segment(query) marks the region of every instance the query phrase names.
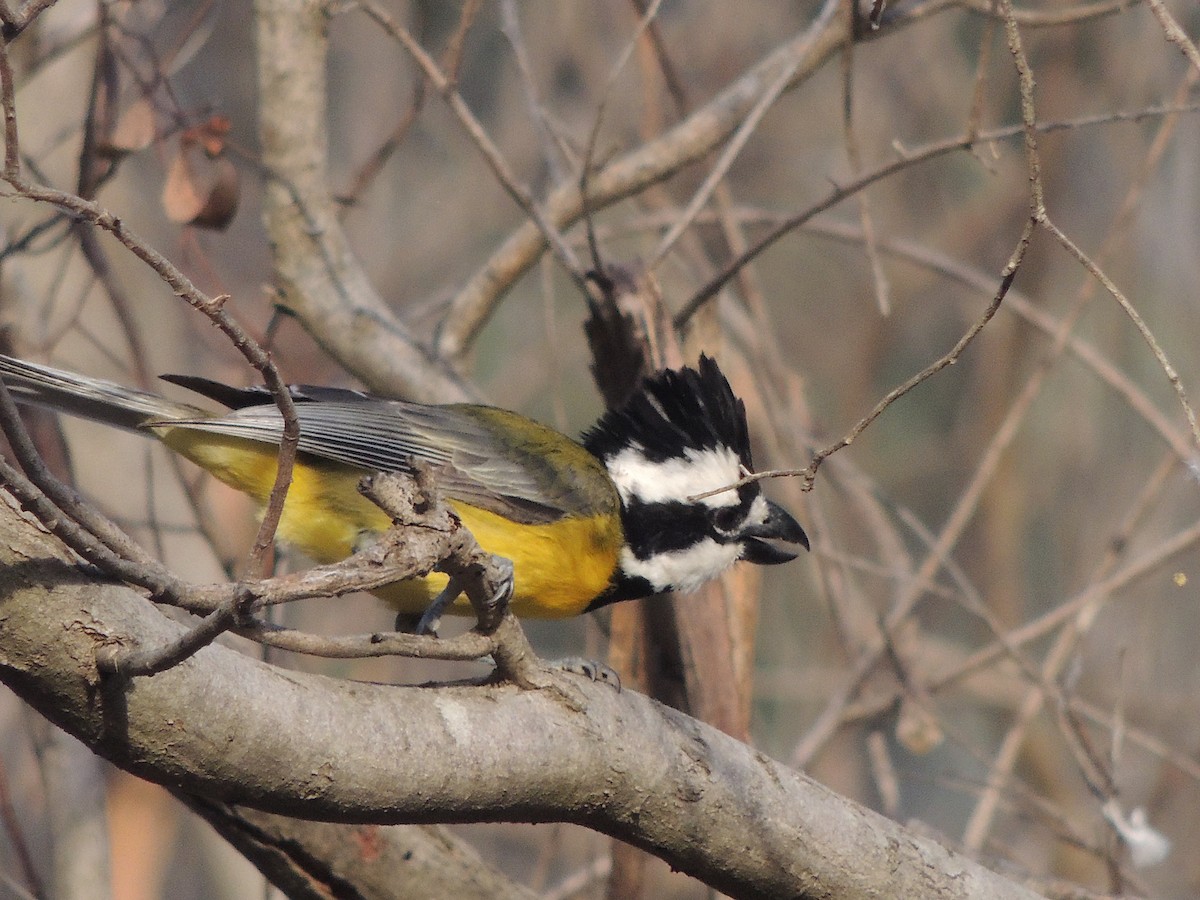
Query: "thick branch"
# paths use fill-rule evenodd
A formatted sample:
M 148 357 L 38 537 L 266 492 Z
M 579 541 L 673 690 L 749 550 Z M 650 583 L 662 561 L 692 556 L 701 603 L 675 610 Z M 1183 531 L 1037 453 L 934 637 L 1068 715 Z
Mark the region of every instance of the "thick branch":
M 50 719 L 123 768 L 177 790 L 277 813 L 333 821 L 386 824 L 461 821 L 574 821 L 641 846 L 721 890 L 740 897 L 822 896 L 1029 897 L 1033 894 L 866 809 L 713 729 L 637 694 L 575 680 L 569 688 L 588 699 L 583 711 L 565 703 L 559 691 L 523 691 L 513 686 L 428 688 L 355 683 L 279 670 L 220 646 L 206 647 L 189 660 L 152 678 L 101 679 L 94 661 L 100 647 L 170 641 L 181 629 L 135 593 L 117 586 L 95 584 L 58 544 L 6 504 L 0 506 L 0 679 Z

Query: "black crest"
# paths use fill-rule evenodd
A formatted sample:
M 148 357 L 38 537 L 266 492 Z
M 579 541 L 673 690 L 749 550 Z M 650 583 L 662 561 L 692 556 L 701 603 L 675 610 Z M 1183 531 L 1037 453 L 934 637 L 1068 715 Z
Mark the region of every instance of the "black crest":
M 685 449 L 702 450 L 726 447 L 734 451 L 747 469 L 753 469 L 744 404 L 735 395 L 714 359 L 701 354 L 698 369 L 665 370 L 645 379 L 637 391 L 622 408 L 608 411 L 581 439 L 585 447 L 600 459 L 609 458 L 636 443 L 647 460 L 656 463 L 683 457 Z

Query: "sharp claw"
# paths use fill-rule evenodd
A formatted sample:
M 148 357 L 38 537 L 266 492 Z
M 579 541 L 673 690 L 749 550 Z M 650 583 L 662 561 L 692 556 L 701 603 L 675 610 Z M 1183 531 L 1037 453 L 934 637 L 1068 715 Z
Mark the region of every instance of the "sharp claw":
M 514 568 L 511 560 L 503 557 L 495 557 L 495 564 L 499 570 L 500 578 L 492 595 L 488 600 L 480 618 L 480 625 L 483 630 L 488 631 L 492 630 L 497 626 L 507 610 L 514 588 Z
M 438 628 L 440 627 L 441 615 L 430 617 L 427 612 L 418 622 L 413 634 L 428 636 L 438 638 Z
M 548 663 L 549 665 L 562 671 L 584 676 L 592 681 L 602 683 L 614 688 L 619 693 L 622 688 L 620 677 L 614 669 L 603 663 L 582 657 L 568 657 Z

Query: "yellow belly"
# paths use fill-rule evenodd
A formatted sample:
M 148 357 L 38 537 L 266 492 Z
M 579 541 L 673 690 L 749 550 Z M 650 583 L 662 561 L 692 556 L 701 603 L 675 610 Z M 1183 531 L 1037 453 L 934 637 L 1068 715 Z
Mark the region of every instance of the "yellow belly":
M 510 559 L 514 567 L 514 586 L 511 609 L 518 617 L 557 618 L 580 614 L 607 586 L 617 564 L 622 539 L 619 518 L 614 515 L 567 518 L 548 524 L 524 525 L 485 510 L 454 501 L 449 503 L 485 550 Z M 386 515 L 356 490 L 363 471 L 331 463 L 297 462 L 276 537 L 320 563 L 338 562 L 350 555 L 366 535 L 382 532 L 390 525 Z M 269 445 L 193 431 L 163 428 L 159 434 L 164 443 L 236 489 L 265 504 L 275 476 L 275 449 Z M 448 577 L 438 573 L 393 584 L 374 592 L 399 612 L 419 614 L 445 586 Z M 468 615 L 473 612 L 463 596 L 448 611 Z
M 607 586 L 616 567 L 621 540 L 620 532 L 609 517 L 571 518 L 549 524 L 527 525 L 516 524 L 488 511 L 451 501 L 450 505 L 486 551 L 508 558 L 513 563 L 514 581 L 511 609 L 518 617 L 561 618 L 580 614 Z M 446 585 L 447 576 L 437 573 L 422 578 L 395 583 L 374 593 L 401 612 L 421 612 Z M 473 614 L 466 597 L 460 597 L 449 611 L 459 614 Z

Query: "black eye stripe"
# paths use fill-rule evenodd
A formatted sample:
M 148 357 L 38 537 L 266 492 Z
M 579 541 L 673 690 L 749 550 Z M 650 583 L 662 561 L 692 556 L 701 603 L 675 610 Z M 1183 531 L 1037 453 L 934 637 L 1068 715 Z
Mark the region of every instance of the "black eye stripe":
M 709 534 L 709 522 L 704 510 L 698 506 L 682 503 L 664 503 L 642 504 L 635 499 L 624 510 L 626 542 L 637 559 L 645 560 L 659 553 L 681 550 L 694 545 Z
M 671 502 L 663 503 L 644 503 L 634 498 L 622 508 L 626 544 L 637 559 L 646 560 L 659 553 L 686 550 L 708 537 L 720 543 L 730 543 L 728 533 L 744 521 L 753 498 L 737 506 L 713 508 L 700 503 Z

